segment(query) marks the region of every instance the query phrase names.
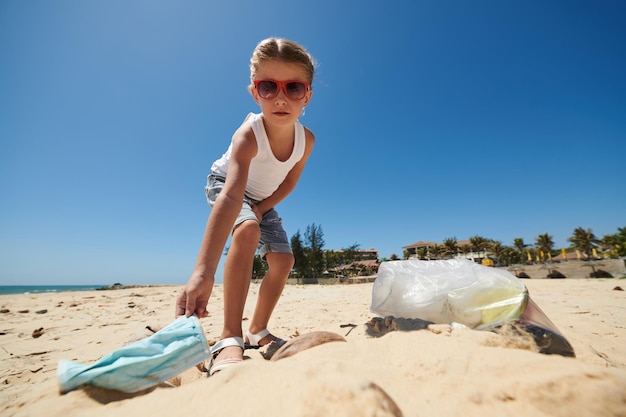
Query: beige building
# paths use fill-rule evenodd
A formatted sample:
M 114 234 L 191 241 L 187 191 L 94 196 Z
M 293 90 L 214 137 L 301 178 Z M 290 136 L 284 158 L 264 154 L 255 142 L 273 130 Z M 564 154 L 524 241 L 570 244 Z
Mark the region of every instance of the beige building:
M 406 259 L 423 259 L 427 260 L 436 259 L 442 259 L 436 255 L 441 248 L 444 248 L 443 243 L 424 241 L 419 241 L 403 247 L 403 252 Z M 486 258 L 488 255 L 486 251 L 471 251 L 471 244 L 470 240 L 459 240 L 457 244 L 458 249 L 456 254 L 450 258 L 457 259 L 469 259 L 474 261 Z

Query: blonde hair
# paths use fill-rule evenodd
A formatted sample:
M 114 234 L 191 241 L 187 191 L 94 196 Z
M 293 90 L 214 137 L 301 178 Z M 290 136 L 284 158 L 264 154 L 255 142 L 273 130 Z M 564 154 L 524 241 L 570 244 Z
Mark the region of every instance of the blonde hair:
M 315 69 L 315 62 L 312 56 L 308 53 L 304 47 L 293 41 L 282 38 L 267 38 L 259 43 L 254 50 L 250 60 L 251 81 L 254 81 L 257 73 L 263 63 L 272 60 L 278 60 L 287 63 L 292 63 L 300 65 L 305 71 L 308 83 L 312 85 Z

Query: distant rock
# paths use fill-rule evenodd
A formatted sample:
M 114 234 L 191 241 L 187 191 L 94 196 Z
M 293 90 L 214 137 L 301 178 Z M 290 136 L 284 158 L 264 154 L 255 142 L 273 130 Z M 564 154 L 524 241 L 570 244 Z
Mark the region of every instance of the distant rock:
M 109 286 L 99 288 L 95 289 L 99 291 L 106 290 L 118 290 L 125 289 L 140 288 L 144 288 L 153 287 L 153 285 L 126 285 L 119 283 L 115 283 Z

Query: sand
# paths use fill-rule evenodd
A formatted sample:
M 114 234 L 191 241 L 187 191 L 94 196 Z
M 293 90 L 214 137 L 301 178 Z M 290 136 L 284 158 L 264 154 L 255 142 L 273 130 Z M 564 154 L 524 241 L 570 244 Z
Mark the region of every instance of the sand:
M 576 359 L 537 353 L 531 344 L 485 331 L 459 329 L 443 324 L 380 332 L 378 337 L 371 336 L 367 324 L 374 316 L 369 310 L 373 284 L 286 286 L 269 328 L 285 339 L 315 331 L 329 331 L 342 335 L 347 342 L 328 342 L 279 361 L 265 361 L 259 352 L 247 349 L 245 362 L 208 378 L 195 367 L 186 371 L 176 379 L 141 394 L 131 395 L 90 387 L 60 395 L 55 370 L 60 358 L 90 363 L 132 341 L 149 335 L 144 326 L 164 325 L 173 320 L 174 304 L 180 286 L 168 286 L 119 290 L 0 296 L 0 416 L 50 416 L 54 417 L 128 415 L 167 416 L 177 415 L 236 416 L 475 416 L 626 416 L 626 292 L 614 288 L 626 288 L 626 281 L 615 279 L 525 280 L 531 296 L 575 348 Z M 209 308 L 211 316 L 201 321 L 209 342 L 215 342 L 221 330 L 222 287 L 217 284 Z M 259 286 L 253 283 L 244 315 L 250 317 Z

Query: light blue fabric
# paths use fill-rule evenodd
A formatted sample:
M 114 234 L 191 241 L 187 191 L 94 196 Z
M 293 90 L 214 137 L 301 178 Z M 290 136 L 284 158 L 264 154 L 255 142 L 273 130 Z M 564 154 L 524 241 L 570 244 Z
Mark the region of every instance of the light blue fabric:
M 209 358 L 210 350 L 202 328 L 196 316 L 187 318 L 183 316 L 149 337 L 123 347 L 103 357 L 95 363 L 90 365 L 64 360 L 58 362 L 57 374 L 61 393 L 66 393 L 87 384 L 130 393 L 141 391 L 154 386 Z

